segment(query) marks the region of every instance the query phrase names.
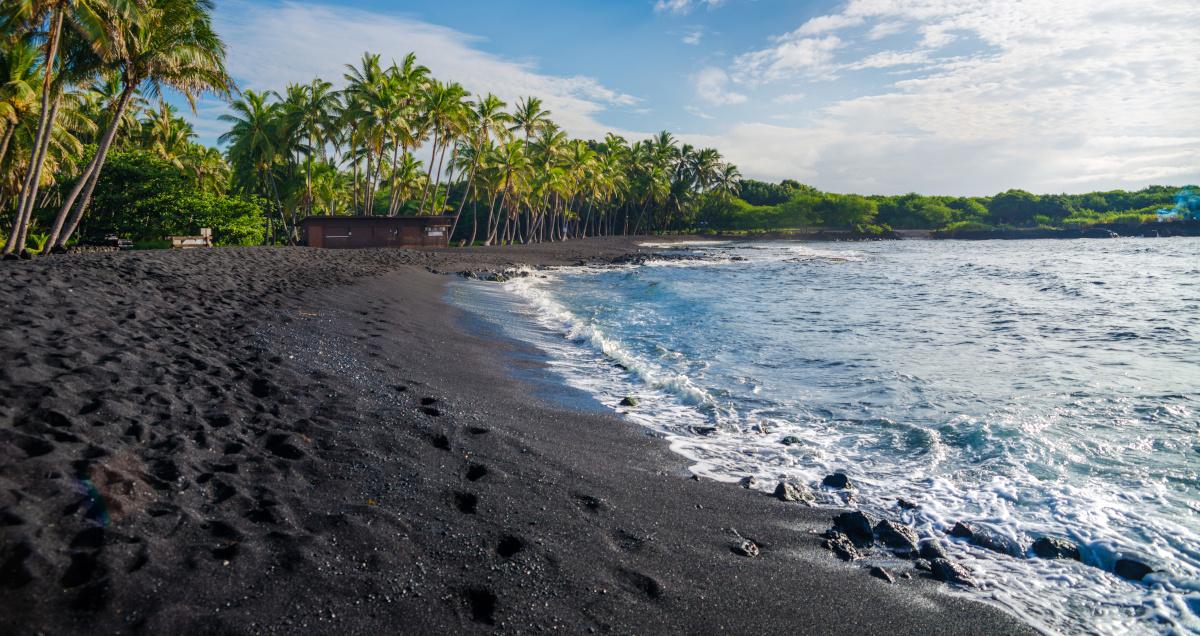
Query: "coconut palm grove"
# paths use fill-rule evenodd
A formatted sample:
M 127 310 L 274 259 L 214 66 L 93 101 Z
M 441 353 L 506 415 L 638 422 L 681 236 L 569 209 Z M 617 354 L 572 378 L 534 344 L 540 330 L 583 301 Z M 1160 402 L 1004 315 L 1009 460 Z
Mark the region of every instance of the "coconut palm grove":
M 25 257 L 120 238 L 142 248 L 163 247 L 164 237 L 209 227 L 220 245 L 296 244 L 300 220 L 310 215 L 453 215 L 453 244 L 486 245 L 563 240 L 578 237 L 689 231 L 755 232 L 817 227 L 842 228 L 866 237 L 908 227 L 941 230 L 1087 226 L 1100 223 L 1148 223 L 1170 212 L 1172 218 L 1195 217 L 1198 198 L 1189 191 L 1155 185 L 1141 191 L 1039 196 L 1015 189 L 992 197 L 832 195 L 790 180 L 777 184 L 748 180 L 715 149 L 692 147 L 665 131 L 646 139 L 572 139 L 536 95 L 508 103 L 491 94 L 478 95 L 449 78 L 437 78 L 413 55 L 394 61 L 369 52 L 346 64 L 344 75 L 291 85 L 282 93 L 239 89 L 224 69 L 225 46 L 213 27 L 210 0 L 16 0 L 6 3 L 0 21 L 0 193 L 5 258 Z M 164 99 L 173 93 L 193 108 L 200 95 L 215 94 L 230 101 L 219 149 L 200 145 L 186 116 Z

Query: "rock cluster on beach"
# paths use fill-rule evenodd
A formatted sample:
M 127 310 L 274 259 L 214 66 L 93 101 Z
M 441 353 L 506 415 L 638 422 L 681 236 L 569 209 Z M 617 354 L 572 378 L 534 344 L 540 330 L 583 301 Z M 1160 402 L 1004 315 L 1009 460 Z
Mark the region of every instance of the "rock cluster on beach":
M 967 569 L 953 560 L 939 539 L 932 537 L 921 538 L 912 526 L 890 519 L 876 520 L 863 511 L 853 510 L 835 515 L 831 527 L 826 531 L 823 546 L 845 562 L 867 559 L 881 551 L 895 558 L 910 559 L 915 569 L 926 572 L 936 580 L 973 587 L 979 584 Z M 949 537 L 989 551 L 1015 558 L 1035 557 L 1045 559 L 1083 560 L 1079 546 L 1065 538 L 1045 536 L 1036 539 L 1028 545 L 994 530 L 958 520 L 945 534 Z M 1120 577 L 1139 582 L 1154 571 L 1152 567 L 1137 559 L 1126 557 L 1115 561 L 1113 572 Z M 854 489 L 853 482 L 843 472 L 827 475 L 822 481 L 822 487 L 837 490 Z M 801 501 L 793 493 L 805 487 L 789 482 L 780 482 L 773 494 L 782 501 Z M 916 504 L 900 499 L 896 505 L 902 510 L 917 509 Z M 891 581 L 873 569 L 871 575 Z

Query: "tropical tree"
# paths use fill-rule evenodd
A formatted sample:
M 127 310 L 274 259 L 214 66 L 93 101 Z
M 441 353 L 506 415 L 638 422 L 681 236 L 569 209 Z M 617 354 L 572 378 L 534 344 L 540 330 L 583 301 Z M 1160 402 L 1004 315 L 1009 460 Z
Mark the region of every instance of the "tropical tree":
M 62 250 L 77 227 L 86 209 L 109 150 L 131 100 L 139 90 L 146 97 L 160 96 L 163 86 L 170 87 L 184 96 L 193 108 L 198 94 L 204 91 L 228 92 L 232 85 L 224 67 L 225 46 L 212 27 L 211 18 L 213 7 L 211 0 L 142 0 L 145 4 L 137 14 L 130 17 L 114 13 L 111 18 L 120 37 L 114 39 L 108 57 L 114 59 L 114 69 L 121 77 L 122 91 L 112 105 L 110 120 L 93 159 L 63 203 L 52 227 L 49 240 L 54 249 Z M 173 126 L 165 102 L 161 104 L 163 132 L 161 154 L 178 153 L 187 141 L 187 132 Z
M 21 187 L 12 229 L 2 251 L 6 259 L 23 252 L 33 209 L 41 183 L 48 151 L 54 132 L 55 121 L 61 105 L 62 94 L 70 79 L 71 61 L 85 57 L 77 54 L 68 58 L 60 55 L 64 39 L 73 39 L 80 50 L 90 50 L 100 56 L 120 45 L 121 34 L 117 25 L 124 20 L 136 18 L 136 5 L 126 0 L 9 0 L 3 9 L 6 26 L 20 25 L 27 34 L 46 28 L 45 42 L 41 68 L 42 82 L 36 130 L 28 150 L 30 157 Z M 70 31 L 64 35 L 64 26 Z

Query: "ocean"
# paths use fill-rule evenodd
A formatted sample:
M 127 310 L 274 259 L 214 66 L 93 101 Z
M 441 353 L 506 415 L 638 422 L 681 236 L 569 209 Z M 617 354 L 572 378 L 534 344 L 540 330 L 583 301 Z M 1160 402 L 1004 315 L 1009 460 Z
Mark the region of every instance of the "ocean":
M 827 496 L 827 505 L 855 507 L 914 525 L 920 535 L 944 537 L 953 558 L 975 573 L 980 589 L 960 592 L 994 603 L 1047 632 L 1151 633 L 1200 631 L 1200 238 L 1061 241 L 898 241 L 865 243 L 695 242 L 683 247 L 649 244 L 651 251 L 684 255 L 629 266 L 557 268 L 499 283 L 457 282 L 449 295 L 503 333 L 538 347 L 554 375 L 600 404 L 664 436 L 698 476 L 732 482 L 752 474 L 767 491 L 786 478 L 818 489 L 823 475 L 843 470 L 859 488 L 853 503 Z M 945 536 L 956 521 L 968 522 L 1026 545 L 1039 536 L 1065 537 L 1079 544 L 1084 563 L 1002 555 Z M 1137 558 L 1160 570 L 1138 583 L 1112 574 L 1117 558 Z M 897 506 L 898 497 L 919 505 L 910 511 Z M 638 398 L 636 408 L 619 405 L 626 395 Z

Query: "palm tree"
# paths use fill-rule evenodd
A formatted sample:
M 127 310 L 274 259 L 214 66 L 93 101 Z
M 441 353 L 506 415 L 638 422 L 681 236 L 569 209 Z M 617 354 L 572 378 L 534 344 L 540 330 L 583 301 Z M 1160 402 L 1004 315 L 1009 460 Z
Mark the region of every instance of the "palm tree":
M 38 68 L 37 64 L 38 48 L 25 37 L 18 37 L 3 43 L 0 47 L 0 127 L 0 166 L 4 162 L 11 142 L 18 128 L 31 113 L 38 99 L 38 92 L 36 84 Z
M 59 110 L 62 91 L 65 87 L 63 68 L 59 68 L 60 51 L 62 47 L 64 25 L 69 25 L 80 40 L 99 54 L 120 43 L 120 35 L 114 27 L 117 18 L 124 19 L 134 18 L 137 6 L 128 0 L 8 0 L 4 11 L 9 22 L 27 24 L 29 32 L 39 30 L 41 26 L 48 25 L 41 69 L 42 77 L 41 100 L 37 128 L 30 151 L 31 155 L 18 202 L 13 228 L 3 249 L 3 256 L 8 259 L 23 251 L 30 220 L 41 180 L 55 119 Z
M 466 109 L 467 129 L 464 143 L 455 151 L 460 160 L 456 166 L 461 174 L 466 174 L 464 191 L 455 215 L 455 219 L 451 232 L 451 237 L 458 224 L 464 206 L 472 189 L 478 192 L 474 182 L 477 171 L 493 147 L 492 140 L 508 133 L 506 126 L 512 118 L 503 110 L 507 105 L 493 94 L 489 93 Z M 474 226 L 472 232 L 474 237 Z
M 529 97 L 518 101 L 515 112 L 511 116 L 512 126 L 511 131 L 523 131 L 527 143 L 538 132 L 550 123 L 550 111 L 543 109 L 541 99 L 534 97 Z
M 50 244 L 56 249 L 63 249 L 77 227 L 88 205 L 108 152 L 130 101 L 136 92 L 151 97 L 160 95 L 164 85 L 184 95 L 194 111 L 196 97 L 204 90 L 227 94 L 233 85 L 224 68 L 225 46 L 212 27 L 211 20 L 213 5 L 211 0 L 143 0 L 145 4 L 141 12 L 130 19 L 115 13 L 111 19 L 118 25 L 119 38 L 114 39 L 112 55 L 121 75 L 123 89 L 112 108 L 113 114 L 93 160 L 59 210 L 50 235 Z M 65 231 L 59 236 L 71 205 L 75 205 Z M 81 187 L 83 193 L 76 203 Z
M 430 184 L 433 184 L 435 193 L 441 177 L 441 166 L 446 150 L 452 146 L 453 139 L 465 129 L 464 103 L 467 93 L 458 83 L 443 84 L 434 80 L 426 91 L 423 107 L 426 121 L 432 131 L 433 137 L 426 187 L 418 211 L 423 214 Z M 434 166 L 437 162 L 437 176 L 434 175 Z M 438 153 L 440 145 L 442 154 L 440 159 Z
M 740 192 L 740 187 L 741 175 L 736 166 L 732 164 L 722 164 L 719 169 L 716 177 L 714 181 L 714 189 L 723 200 L 727 200 L 734 197 L 738 196 Z
M 332 89 L 332 84 L 315 77 L 309 84 L 289 84 L 283 107 L 284 116 L 287 120 L 286 129 L 297 142 L 303 137 L 304 143 L 290 143 L 297 164 L 303 156 L 305 189 L 302 205 L 305 215 L 311 214 L 313 202 L 312 179 L 313 167 L 318 155 L 324 157 L 327 147 L 337 132 L 336 121 L 341 108 L 340 94 Z
M 260 93 L 250 90 L 242 92 L 242 97 L 233 101 L 229 107 L 234 113 L 221 115 L 220 120 L 232 123 L 232 128 L 219 138 L 220 143 L 229 143 L 228 156 L 235 169 L 244 175 L 248 167 L 254 179 L 249 183 L 244 183 L 243 187 L 269 196 L 274 202 L 279 215 L 282 229 L 288 230 L 282 211 L 282 206 L 274 173 L 281 146 L 279 138 L 280 118 L 279 104 L 270 102 L 272 97 L 279 97 L 272 91 Z

